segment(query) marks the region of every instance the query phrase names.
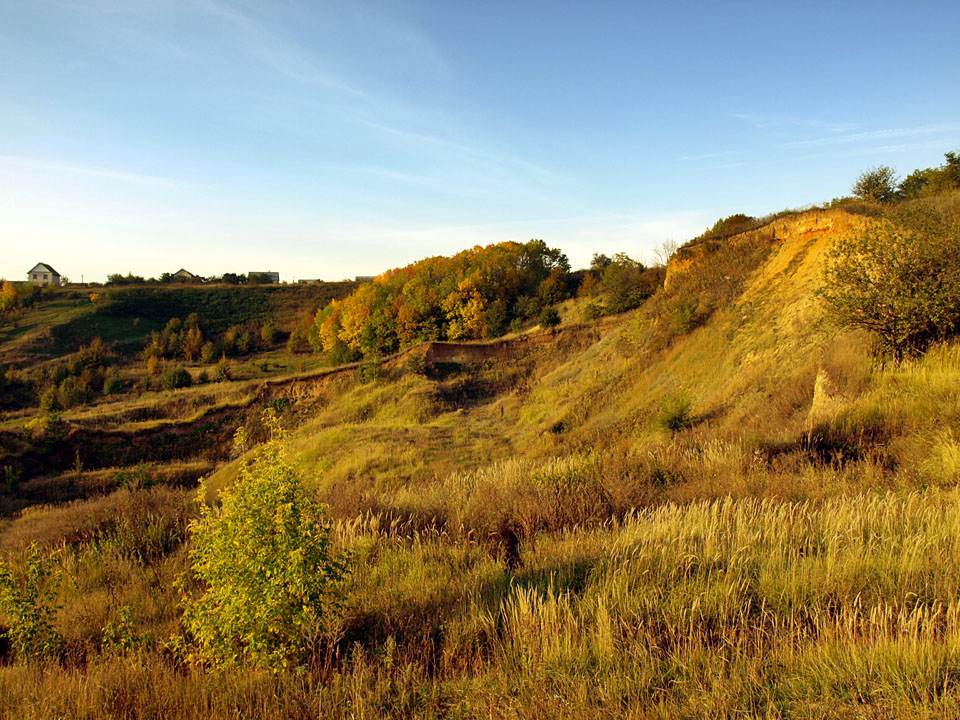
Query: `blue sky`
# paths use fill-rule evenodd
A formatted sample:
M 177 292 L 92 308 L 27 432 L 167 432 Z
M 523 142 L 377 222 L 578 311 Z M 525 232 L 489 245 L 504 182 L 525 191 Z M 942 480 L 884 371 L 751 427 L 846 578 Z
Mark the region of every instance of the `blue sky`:
M 871 3 L 681 2 L 362 2 L 205 0 L 0 0 L 0 275 L 18 279 L 39 260 L 74 279 L 102 280 L 110 271 L 154 276 L 183 267 L 202 275 L 277 269 L 284 279 L 364 275 L 478 244 L 538 237 L 565 250 L 574 266 L 585 267 L 594 251 L 645 257 L 666 238 L 682 242 L 719 218 L 739 211 L 757 215 L 846 195 L 855 176 L 867 167 L 887 163 L 901 173 L 941 163 L 944 151 L 960 149 L 960 2 Z

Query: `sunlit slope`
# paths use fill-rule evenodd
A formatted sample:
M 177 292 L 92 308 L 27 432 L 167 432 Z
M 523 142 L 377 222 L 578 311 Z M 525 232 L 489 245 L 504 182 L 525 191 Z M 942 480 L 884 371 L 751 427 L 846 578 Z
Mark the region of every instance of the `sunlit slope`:
M 868 337 L 838 329 L 826 316 L 817 293 L 827 252 L 836 239 L 873 221 L 838 210 L 801 213 L 725 241 L 670 269 L 670 286 L 634 312 L 593 323 L 567 324 L 558 331 L 498 344 L 480 359 L 423 369 L 406 355 L 384 365 L 374 379 L 363 384 L 351 376 L 328 388 L 293 437 L 292 452 L 339 514 L 368 513 L 469 522 L 453 499 L 477 504 L 474 520 L 480 521 L 483 494 L 508 485 L 518 492 L 536 477 L 546 498 L 555 473 L 595 477 L 608 504 L 583 510 L 583 517 L 619 511 L 657 497 L 677 499 L 733 493 L 806 494 L 949 478 L 960 385 L 957 353 L 951 347 L 936 349 L 923 359 L 887 367 L 870 356 Z M 214 482 L 228 482 L 234 469 L 227 465 Z M 914 389 L 909 407 L 898 391 L 902 386 Z M 569 461 L 580 470 L 553 467 Z M 494 492 L 486 502 L 507 502 Z
M 817 369 L 835 362 L 866 362 L 862 339 L 841 333 L 827 321 L 816 293 L 821 281 L 824 256 L 835 238 L 863 226 L 866 219 L 839 211 L 817 211 L 805 213 L 726 241 L 728 248 L 720 248 L 670 273 L 672 289 L 689 273 L 723 271 L 727 265 L 717 257 L 740 245 L 753 244 L 765 256 L 755 267 L 745 268 L 739 291 L 731 301 L 715 309 L 700 326 L 676 335 L 664 350 L 651 350 L 649 340 L 659 320 L 655 308 L 645 307 L 626 317 L 594 346 L 544 378 L 525 406 L 524 418 L 549 422 L 565 420 L 569 426 L 587 433 L 616 432 L 636 437 L 656 430 L 654 421 L 663 404 L 682 398 L 690 403 L 693 420 L 739 432 L 798 419 L 794 416 L 812 396 Z M 706 277 L 703 282 L 709 284 L 719 278 Z

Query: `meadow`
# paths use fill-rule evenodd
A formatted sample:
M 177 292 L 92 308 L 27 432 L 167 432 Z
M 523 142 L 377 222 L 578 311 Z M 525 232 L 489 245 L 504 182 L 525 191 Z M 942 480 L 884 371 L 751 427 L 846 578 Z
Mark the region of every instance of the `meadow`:
M 235 378 L 166 392 L 143 390 L 62 411 L 59 419 L 75 437 L 172 438 L 179 454 L 117 465 L 64 455 L 64 467 L 6 480 L 0 551 L 12 569 L 41 568 L 58 651 L 26 662 L 6 645 L 0 667 L 0 706 L 9 718 L 319 718 L 605 718 L 609 717 L 940 718 L 960 713 L 960 342 L 948 338 L 900 359 L 878 354 L 867 332 L 837 324 L 823 309 L 823 269 L 838 238 L 878 223 L 877 214 L 834 207 L 785 214 L 692 244 L 665 270 L 665 285 L 631 311 L 595 317 L 603 290 L 558 302 L 559 326 L 546 330 L 531 320 L 496 342 L 418 343 L 398 353 L 329 369 L 312 354 L 302 372 L 290 364 L 258 373 L 258 353 Z M 326 505 L 335 548 L 351 553 L 351 572 L 340 588 L 344 607 L 299 668 L 276 673 L 248 665 L 219 669 L 196 658 L 185 640 L 177 582 L 189 569 L 190 523 L 237 478 L 241 462 L 267 436 L 259 415 L 267 407 L 287 427 L 286 455 L 312 497 Z M 42 414 L 32 407 L 4 417 L 9 444 L 30 442 L 17 428 Z M 216 442 L 187 433 L 211 413 L 226 417 Z M 231 452 L 229 437 L 239 425 L 247 428 L 247 451 Z M 935 200 L 952 213 L 959 203 L 955 195 Z M 297 362 L 275 347 L 272 363 Z

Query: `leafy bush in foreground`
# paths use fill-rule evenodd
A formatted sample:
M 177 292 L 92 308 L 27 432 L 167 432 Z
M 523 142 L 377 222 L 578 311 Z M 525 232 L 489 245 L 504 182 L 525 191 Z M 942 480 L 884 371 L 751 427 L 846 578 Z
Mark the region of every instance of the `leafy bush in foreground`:
M 264 415 L 273 437 L 253 461 L 243 465 L 235 485 L 221 492 L 222 507 L 218 510 L 202 505 L 200 518 L 190 524 L 192 539 L 189 555 L 193 577 L 199 581 L 203 591 L 195 597 L 184 589 L 184 623 L 197 648 L 197 660 L 221 667 L 243 662 L 277 671 L 303 663 L 309 651 L 330 630 L 332 620 L 338 618 L 341 602 L 340 583 L 347 572 L 347 558 L 333 548 L 330 529 L 326 522 L 326 507 L 315 500 L 285 457 L 282 433 L 275 415 L 269 412 Z M 241 429 L 236 440 L 242 448 L 244 437 Z M 201 498 L 206 495 L 206 487 L 201 485 Z
M 0 609 L 10 626 L 6 634 L 18 657 L 25 660 L 55 655 L 60 648 L 62 640 L 53 623 L 56 608 L 54 601 L 54 589 L 59 578 L 54 570 L 52 561 L 44 556 L 37 544 L 32 543 L 25 569 L 15 571 L 0 562 Z

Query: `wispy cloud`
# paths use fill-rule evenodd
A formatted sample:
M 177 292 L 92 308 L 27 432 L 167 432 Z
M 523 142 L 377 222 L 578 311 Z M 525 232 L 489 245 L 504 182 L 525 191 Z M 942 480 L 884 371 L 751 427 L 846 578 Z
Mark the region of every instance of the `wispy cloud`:
M 569 182 L 570 178 L 558 172 L 519 157 L 467 144 L 438 135 L 401 129 L 377 122 L 363 121 L 363 125 L 409 144 L 415 144 L 431 147 L 439 151 L 456 153 L 475 162 L 521 172 L 545 181 L 562 182 Z
M 883 129 L 803 140 L 794 141 L 786 143 L 786 147 L 816 147 L 882 141 L 898 138 L 926 135 L 954 133 L 960 131 L 960 124 L 941 124 L 939 125 L 925 125 L 912 127 Z
M 140 185 L 188 188 L 197 188 L 203 186 L 196 183 L 189 182 L 178 179 L 87 165 L 79 165 L 52 161 L 45 159 L 20 156 L 0 155 L 0 168 L 38 170 L 58 174 L 78 175 L 101 178 L 109 180 Z
M 252 58 L 273 72 L 289 80 L 311 86 L 327 88 L 353 97 L 369 99 L 369 95 L 355 84 L 334 72 L 317 58 L 315 54 L 302 47 L 289 35 L 279 33 L 264 22 L 230 4 L 216 0 L 198 0 L 197 6 L 208 14 L 229 25 L 242 45 Z
M 696 161 L 712 159 L 717 159 L 727 157 L 733 157 L 742 153 L 739 151 L 730 150 L 726 151 L 713 152 L 681 156 L 678 160 L 682 161 Z
M 791 127 L 796 128 L 816 129 L 833 133 L 849 132 L 857 128 L 857 124 L 853 123 L 832 122 L 813 118 L 781 116 L 770 116 L 747 113 L 732 113 L 731 117 L 744 121 L 761 130 L 780 130 Z

